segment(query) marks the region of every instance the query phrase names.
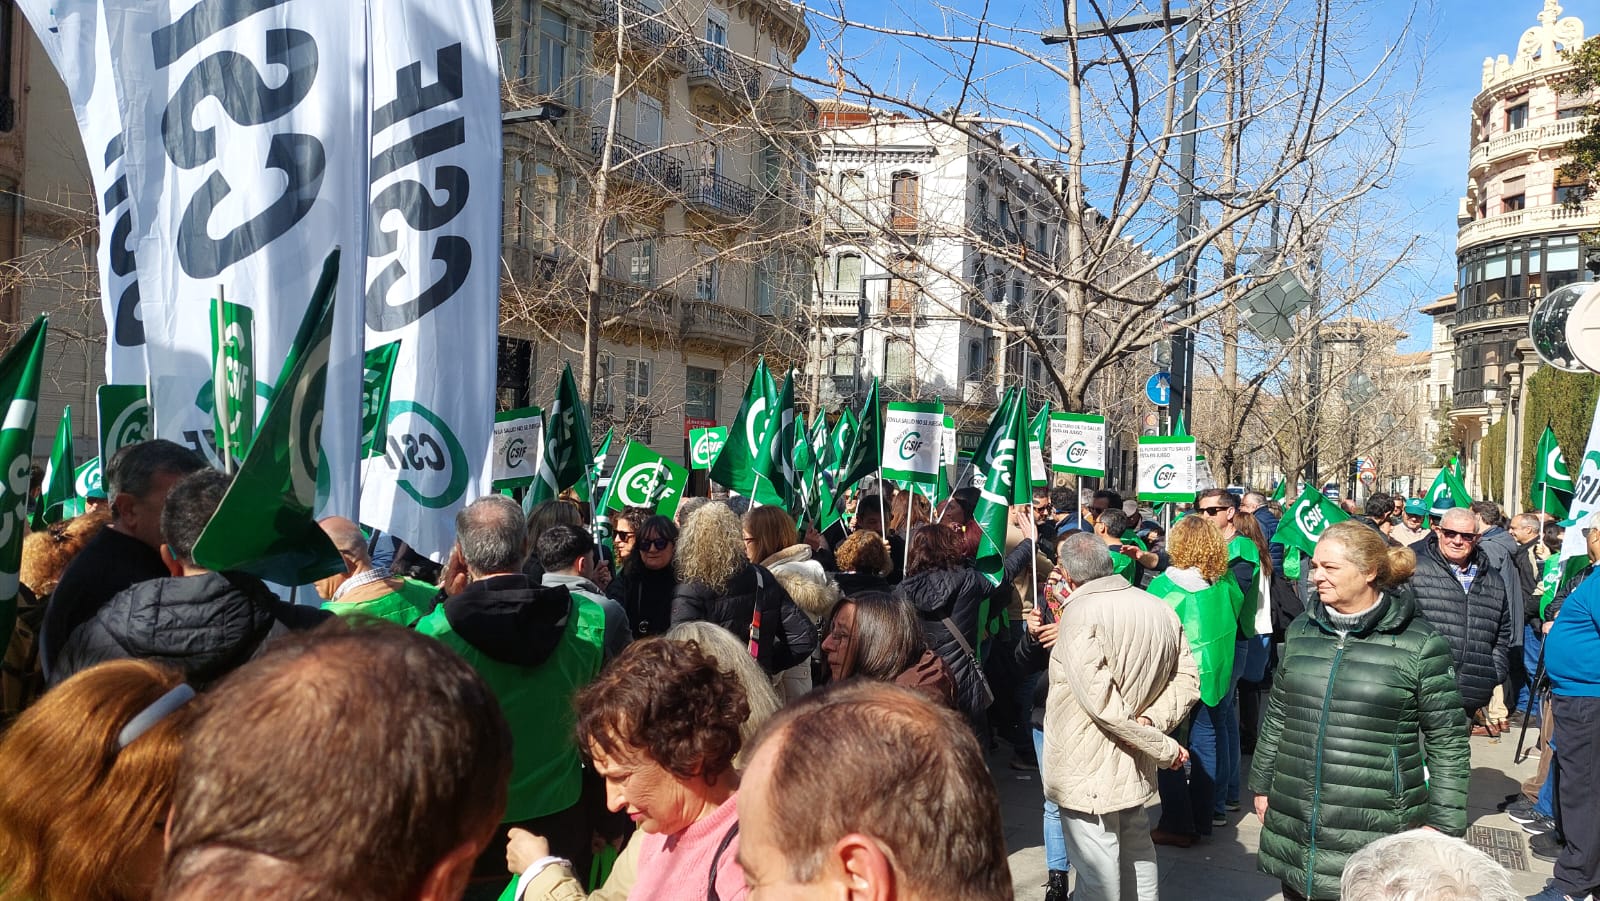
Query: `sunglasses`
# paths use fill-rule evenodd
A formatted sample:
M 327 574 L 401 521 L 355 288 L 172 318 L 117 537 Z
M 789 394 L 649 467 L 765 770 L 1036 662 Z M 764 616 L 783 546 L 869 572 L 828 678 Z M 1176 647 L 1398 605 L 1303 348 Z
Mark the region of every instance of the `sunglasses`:
M 1440 527 L 1440 532 L 1442 538 L 1467 542 L 1473 542 L 1479 537 L 1477 533 L 1471 532 L 1463 532 Z
M 619 541 L 625 541 L 629 542 L 634 541 L 635 533 L 630 531 L 616 531 L 614 534 L 614 540 Z
M 1226 506 L 1218 506 L 1216 507 L 1197 508 L 1197 512 L 1203 515 L 1215 515 L 1233 508 Z
M 641 541 L 638 546 L 639 550 L 647 552 L 654 552 L 667 548 L 672 542 L 668 539 L 659 537 L 654 539 L 649 539 Z

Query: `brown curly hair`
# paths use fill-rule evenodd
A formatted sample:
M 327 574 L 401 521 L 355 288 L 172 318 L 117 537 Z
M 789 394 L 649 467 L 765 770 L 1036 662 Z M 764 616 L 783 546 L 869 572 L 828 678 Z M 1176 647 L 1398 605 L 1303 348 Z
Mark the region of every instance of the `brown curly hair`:
M 867 530 L 859 530 L 852 533 L 835 551 L 835 561 L 839 572 L 867 573 L 886 575 L 893 569 L 884 545 L 884 540 L 878 533 Z
M 111 519 L 110 511 L 98 511 L 83 514 L 51 525 L 45 530 L 28 534 L 24 540 L 19 581 L 41 598 L 51 594 L 67 566 L 78 553 Z
M 633 642 L 576 696 L 578 742 L 592 758 L 596 750 L 615 758 L 628 750 L 639 751 L 682 780 L 699 777 L 709 785 L 730 769 L 742 745 L 741 728 L 750 710 L 745 690 L 737 676 L 721 667 L 693 641 L 677 641 L 654 637 Z

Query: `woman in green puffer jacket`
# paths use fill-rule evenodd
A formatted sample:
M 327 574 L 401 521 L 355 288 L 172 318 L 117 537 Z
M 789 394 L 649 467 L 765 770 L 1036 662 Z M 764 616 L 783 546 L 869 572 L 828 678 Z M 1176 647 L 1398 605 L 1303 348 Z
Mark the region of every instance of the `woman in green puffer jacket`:
M 1337 899 L 1343 866 L 1350 855 L 1377 838 L 1415 828 L 1430 828 L 1455 836 L 1463 835 L 1470 760 L 1467 724 L 1456 685 L 1449 644 L 1418 613 L 1409 594 L 1394 590 L 1413 573 L 1415 557 L 1407 548 L 1388 548 L 1376 530 L 1348 521 L 1327 528 L 1316 547 L 1311 581 L 1320 599 L 1289 626 L 1248 782 L 1262 823 L 1259 869 L 1283 881 L 1285 898 Z

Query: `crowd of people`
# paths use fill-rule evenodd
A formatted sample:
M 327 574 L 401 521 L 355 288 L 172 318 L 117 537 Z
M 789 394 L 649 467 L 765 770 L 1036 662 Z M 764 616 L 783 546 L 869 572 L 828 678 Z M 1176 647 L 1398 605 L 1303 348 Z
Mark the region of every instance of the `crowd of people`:
M 24 621 L 6 654 L 0 758 L 0 901 L 179 898 L 480 899 L 1007 899 L 1015 896 L 992 764 L 1039 771 L 1048 901 L 1157 898 L 1156 844 L 1192 847 L 1252 814 L 1261 820 L 1259 865 L 1290 899 L 1513 899 L 1505 871 L 1465 843 L 1471 736 L 1537 729 L 1541 766 L 1506 808 L 1556 870 L 1538 901 L 1585 900 L 1599 887 L 1600 580 L 1547 565 L 1564 526 L 1532 512 L 1506 519 L 1494 503 L 1438 508 L 1380 494 L 1324 533 L 1297 574 L 1272 539 L 1282 511 L 1260 493 L 1206 489 L 1166 527 L 1111 490 L 1043 489 L 1012 510 L 999 582 L 979 571 L 978 489 L 961 487 L 941 503 L 883 484 L 846 500 L 847 518 L 823 533 L 738 497 L 685 499 L 671 517 L 638 507 L 598 516 L 573 496 L 532 506 L 492 494 L 462 509 L 449 555 L 438 564 L 345 518 L 320 522 L 346 569 L 288 597 L 246 573 L 206 571 L 192 553 L 230 480 L 170 441 L 123 448 L 106 465 L 103 507 L 26 538 L 21 584 Z M 1600 559 L 1600 521 L 1582 527 L 1592 559 Z

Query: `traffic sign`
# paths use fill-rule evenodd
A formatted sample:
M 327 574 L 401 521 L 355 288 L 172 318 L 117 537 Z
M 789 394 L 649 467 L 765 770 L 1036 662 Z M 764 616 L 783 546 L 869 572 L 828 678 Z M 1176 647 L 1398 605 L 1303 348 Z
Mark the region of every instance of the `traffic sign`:
M 1170 373 L 1164 371 L 1156 373 L 1149 378 L 1145 385 L 1145 393 L 1150 402 L 1158 406 L 1166 406 L 1170 403 L 1171 385 L 1171 378 Z

